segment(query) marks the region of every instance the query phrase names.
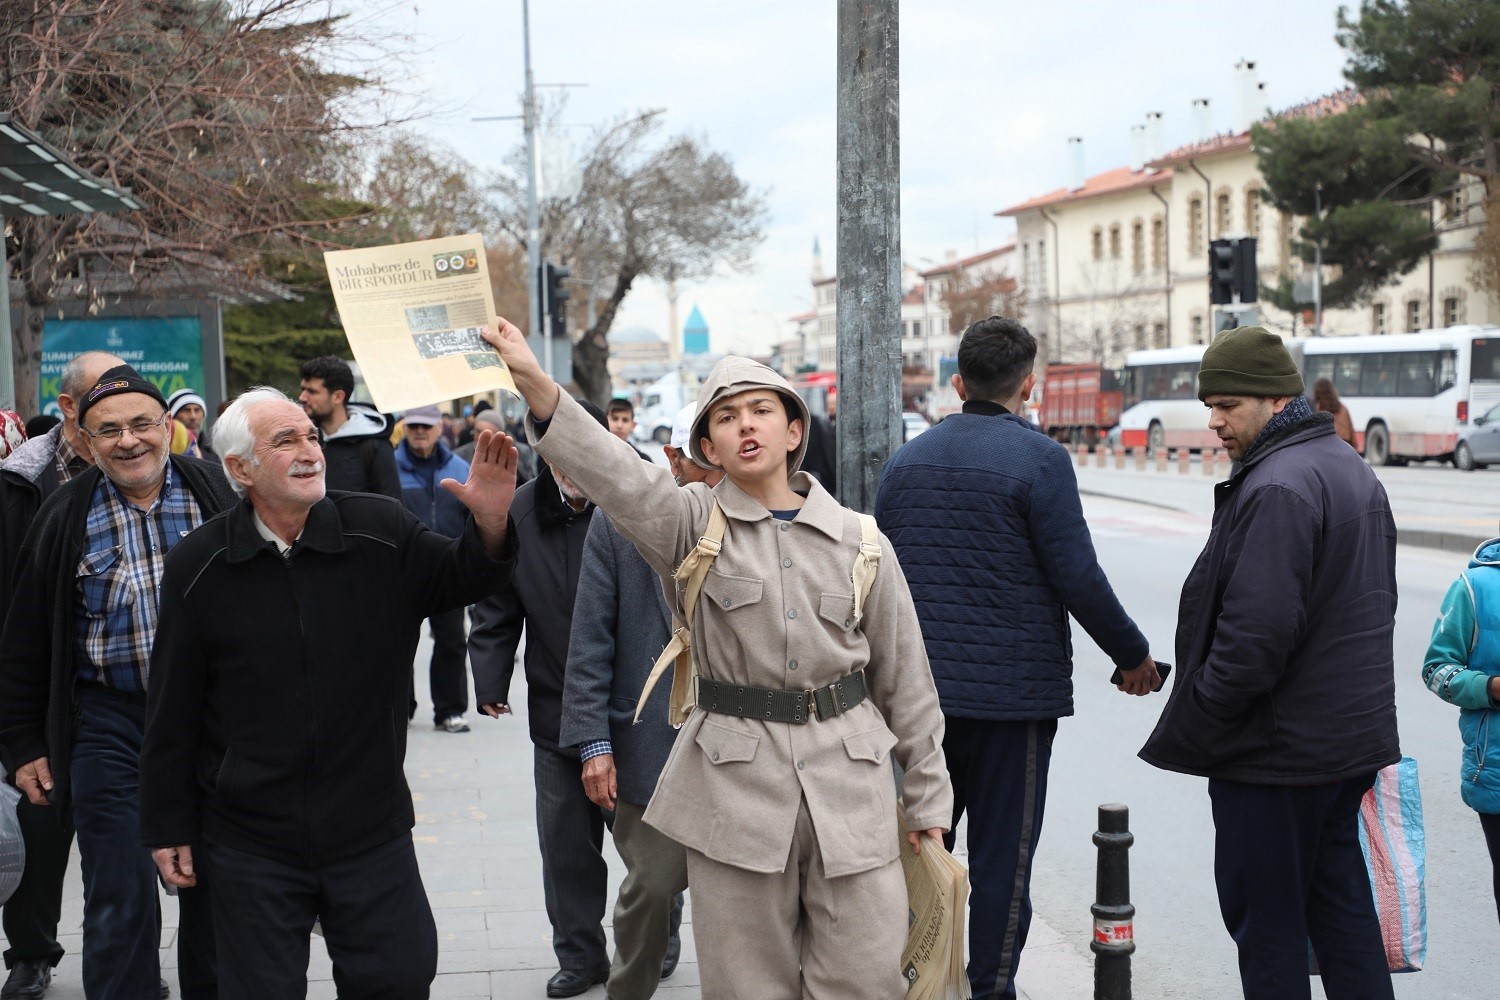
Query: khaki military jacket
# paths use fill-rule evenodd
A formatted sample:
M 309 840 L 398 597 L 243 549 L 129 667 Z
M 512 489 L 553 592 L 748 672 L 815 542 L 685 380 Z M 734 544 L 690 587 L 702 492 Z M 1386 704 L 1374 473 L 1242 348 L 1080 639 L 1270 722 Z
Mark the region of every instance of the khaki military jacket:
M 908 828 L 915 830 L 951 825 L 953 799 L 942 748 L 944 724 L 912 600 L 892 548 L 882 536 L 880 568 L 860 625 L 854 622 L 851 572 L 860 543 L 859 521 L 807 474 L 794 475 L 791 486 L 808 497 L 795 521 L 781 522 L 726 478 L 714 490 L 701 483 L 679 488 L 666 469 L 646 462 L 563 393 L 554 416 L 536 446 L 538 453 L 580 486 L 659 573 L 670 576 L 704 532 L 715 496 L 728 517 L 723 547 L 707 576 L 694 623 L 693 652 L 701 675 L 728 682 L 789 689 L 816 689 L 863 668 L 871 698 L 840 716 L 797 725 L 694 711 L 679 733 L 644 818 L 669 837 L 720 862 L 757 872 L 784 871 L 800 803 L 805 797 L 828 877 L 874 870 L 899 856 L 891 755 L 903 766 Z

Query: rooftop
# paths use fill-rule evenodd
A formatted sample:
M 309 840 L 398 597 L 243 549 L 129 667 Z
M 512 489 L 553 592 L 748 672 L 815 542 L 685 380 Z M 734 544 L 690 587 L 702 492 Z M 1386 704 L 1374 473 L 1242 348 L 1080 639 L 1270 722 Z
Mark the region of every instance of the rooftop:
M 1064 187 L 995 213 L 1002 217 L 1015 215 L 1062 203 L 1122 193 L 1138 189 L 1143 189 L 1171 180 L 1172 170 L 1131 170 L 1127 165 L 1087 178 L 1081 188 Z
M 1013 241 L 1002 246 L 988 250 L 966 257 L 946 262 L 941 265 L 920 272 L 921 277 L 926 278 L 940 276 L 959 271 L 988 261 L 1013 251 L 1016 245 Z

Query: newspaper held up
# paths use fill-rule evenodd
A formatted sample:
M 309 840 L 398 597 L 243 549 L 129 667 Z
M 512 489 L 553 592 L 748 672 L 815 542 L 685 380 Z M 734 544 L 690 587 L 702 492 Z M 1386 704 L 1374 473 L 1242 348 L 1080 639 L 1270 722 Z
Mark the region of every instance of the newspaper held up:
M 901 858 L 908 894 L 909 932 L 900 967 L 908 984 L 906 1000 L 969 1000 L 972 996 L 964 957 L 965 923 L 969 890 L 967 869 L 948 852 L 941 841 L 928 838 L 923 840 L 921 854 L 916 854 L 903 835 L 901 841 Z M 906 830 L 904 809 L 898 804 L 898 830 Z
M 400 411 L 503 388 L 514 394 L 512 377 L 497 353 L 480 336 L 480 329 L 493 322 L 495 310 L 481 235 L 473 234 L 379 247 L 325 252 L 327 270 L 344 331 L 377 407 L 384 412 Z

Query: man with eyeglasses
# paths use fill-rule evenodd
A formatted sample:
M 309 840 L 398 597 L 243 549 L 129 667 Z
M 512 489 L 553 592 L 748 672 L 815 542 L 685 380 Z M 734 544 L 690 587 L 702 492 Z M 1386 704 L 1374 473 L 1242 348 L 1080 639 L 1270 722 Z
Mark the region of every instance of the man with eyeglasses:
M 145 1000 L 159 995 L 159 913 L 155 864 L 139 840 L 139 758 L 144 729 L 149 660 L 158 619 L 158 586 L 167 553 L 192 529 L 234 503 L 222 471 L 197 459 L 171 455 L 167 406 L 159 389 L 126 364 L 108 369 L 78 403 L 78 424 L 95 465 L 63 485 L 39 514 L 20 551 L 13 599 L 0 647 L 0 746 L 16 770 L 16 784 L 36 806 L 71 806 L 79 847 L 85 894 L 82 959 L 85 993 L 89 1000 Z M 179 979 L 184 1000 L 217 997 L 206 889 L 192 889 L 180 894 Z

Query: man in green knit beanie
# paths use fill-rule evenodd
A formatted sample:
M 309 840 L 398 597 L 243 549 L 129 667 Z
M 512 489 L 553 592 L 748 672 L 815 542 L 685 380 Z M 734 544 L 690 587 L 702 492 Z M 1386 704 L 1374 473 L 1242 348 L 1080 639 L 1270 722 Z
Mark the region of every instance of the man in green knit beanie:
M 1222 333 L 1205 352 L 1200 366 L 1198 396 L 1211 409 L 1209 428 L 1216 433 L 1231 459 L 1242 462 L 1263 430 L 1296 399 L 1303 399 L 1304 386 L 1300 371 L 1281 338 L 1262 327 L 1244 327 Z
M 1369 466 L 1335 435 L 1332 415 L 1312 412 L 1298 367 L 1277 334 L 1252 326 L 1224 333 L 1203 354 L 1198 394 L 1210 411 L 1209 424 L 1235 462 L 1232 475 L 1215 488 L 1215 514 L 1208 542 L 1184 583 L 1177 634 L 1177 681 L 1159 723 L 1139 755 L 1158 768 L 1207 777 L 1216 839 L 1213 872 L 1225 926 L 1237 946 L 1245 1000 L 1306 1000 L 1309 996 L 1308 941 L 1316 954 L 1328 997 L 1392 1000 L 1393 993 L 1359 836 L 1358 809 L 1378 770 L 1400 760 L 1394 695 L 1395 529 L 1385 491 Z

